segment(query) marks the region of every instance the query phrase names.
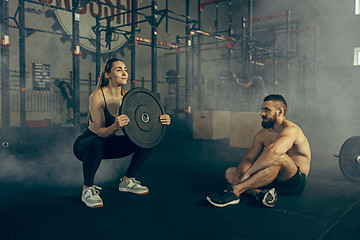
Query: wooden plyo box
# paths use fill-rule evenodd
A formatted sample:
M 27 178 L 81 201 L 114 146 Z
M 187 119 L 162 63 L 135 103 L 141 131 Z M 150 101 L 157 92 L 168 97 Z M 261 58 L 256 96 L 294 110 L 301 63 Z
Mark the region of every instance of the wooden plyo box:
M 254 137 L 258 131 L 262 129 L 261 122 L 262 120 L 260 116 L 260 113 L 256 112 L 232 112 L 230 118 L 230 146 L 232 147 L 249 148 L 252 144 Z
M 212 140 L 228 138 L 230 137 L 230 111 L 199 111 L 193 113 L 193 138 L 204 139 L 208 139 Z

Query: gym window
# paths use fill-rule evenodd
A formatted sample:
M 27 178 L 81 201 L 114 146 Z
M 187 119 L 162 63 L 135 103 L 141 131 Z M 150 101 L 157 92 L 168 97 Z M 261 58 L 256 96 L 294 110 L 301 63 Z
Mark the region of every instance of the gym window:
M 359 66 L 360 64 L 360 47 L 356 48 L 354 48 L 354 66 Z
M 360 13 L 360 0 L 355 0 L 355 15 L 359 15 Z

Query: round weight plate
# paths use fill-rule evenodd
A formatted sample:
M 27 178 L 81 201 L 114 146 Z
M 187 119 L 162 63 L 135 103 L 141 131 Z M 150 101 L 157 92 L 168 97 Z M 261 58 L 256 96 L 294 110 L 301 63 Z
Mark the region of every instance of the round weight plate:
M 360 181 L 360 136 L 353 136 L 355 137 L 351 137 L 345 141 L 340 150 L 339 155 L 339 160 L 340 168 L 345 177 L 352 181 Z
M 178 79 L 178 73 L 174 70 L 170 70 L 166 73 L 165 78 L 168 84 L 176 84 L 176 83 Z
M 120 114 L 124 114 L 128 116 L 130 120 L 127 126 L 126 124 L 123 128 L 124 133 L 128 136 L 133 143 L 142 148 L 152 148 L 159 144 L 163 138 L 165 133 L 166 126 L 160 123 L 160 116 L 166 113 L 163 108 L 152 92 L 146 89 L 142 88 L 134 88 L 129 91 L 124 95 L 122 103 L 119 112 Z
M 219 84 L 230 84 L 235 81 L 234 74 L 229 70 L 225 70 L 221 72 L 220 71 L 219 78 Z
M 198 74 L 194 76 L 194 80 L 196 85 L 204 85 L 205 83 L 205 76 L 202 74 L 198 75 L 200 74 Z

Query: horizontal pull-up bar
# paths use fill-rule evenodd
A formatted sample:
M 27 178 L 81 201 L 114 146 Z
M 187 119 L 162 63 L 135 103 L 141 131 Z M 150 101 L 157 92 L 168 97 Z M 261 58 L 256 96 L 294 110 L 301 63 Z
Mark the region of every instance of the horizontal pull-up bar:
M 229 49 L 231 46 L 231 39 L 229 36 L 228 38 L 221 36 L 213 34 L 200 30 L 193 30 L 190 32 L 190 36 L 194 35 L 195 34 L 199 34 L 211 37 L 216 39 L 225 41 Z
M 210 1 L 206 1 L 204 2 L 200 1 L 200 10 L 201 12 L 203 8 L 208 5 L 216 3 L 214 4 L 216 4 L 220 2 L 228 1 L 230 0 L 208 0 Z
M 26 37 L 30 36 L 33 32 L 47 33 L 50 34 L 69 37 L 73 37 L 72 36 L 71 34 L 57 32 L 44 30 L 40 29 L 30 28 L 26 27 L 25 30 L 25 32 L 29 35 L 26 35 Z M 79 36 L 80 39 L 93 40 L 95 39 L 87 37 Z M 9 25 L 10 28 L 14 28 L 18 29 L 19 27 L 19 25 L 15 26 L 11 25 Z
M 274 18 L 285 18 L 287 17 L 287 13 L 281 13 L 283 14 L 279 14 L 266 16 L 256 18 L 252 18 L 253 21 L 259 21 L 263 20 L 270 19 L 270 20 Z
M 125 24 L 119 25 L 112 27 L 110 27 L 110 28 L 106 26 L 100 25 L 99 27 L 99 31 L 117 30 L 120 30 L 118 29 L 123 27 L 130 26 L 131 26 L 132 23 L 129 23 Z M 146 20 L 140 20 L 142 21 L 138 21 L 134 22 L 134 24 L 138 24 L 146 22 L 149 22 Z M 92 26 L 93 31 L 96 31 L 96 27 L 98 26 Z
M 157 45 L 162 46 L 173 48 L 176 52 L 178 48 L 178 45 L 174 44 L 167 43 L 165 42 L 157 41 Z M 135 44 L 139 43 L 140 42 L 151 44 L 152 43 L 150 39 L 143 38 L 139 37 L 135 37 Z
M 290 33 L 294 33 L 309 32 L 315 32 L 315 28 L 305 28 L 303 29 L 291 30 Z M 278 32 L 277 31 L 276 36 L 282 35 L 280 34 L 285 34 L 288 32 L 284 31 L 280 31 L 282 32 Z

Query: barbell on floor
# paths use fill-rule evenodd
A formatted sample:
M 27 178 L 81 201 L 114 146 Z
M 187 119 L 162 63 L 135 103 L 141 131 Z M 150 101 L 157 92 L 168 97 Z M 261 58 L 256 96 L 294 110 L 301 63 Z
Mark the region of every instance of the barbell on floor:
M 360 136 L 354 136 L 347 139 L 342 146 L 339 153 L 335 153 L 334 156 L 339 158 L 339 162 L 340 168 L 345 177 L 352 181 L 360 181 Z

